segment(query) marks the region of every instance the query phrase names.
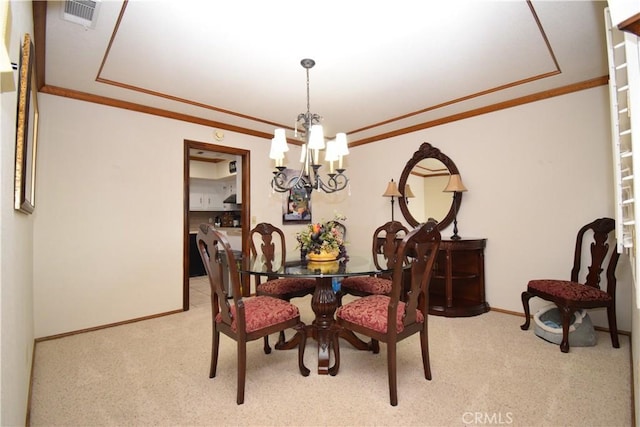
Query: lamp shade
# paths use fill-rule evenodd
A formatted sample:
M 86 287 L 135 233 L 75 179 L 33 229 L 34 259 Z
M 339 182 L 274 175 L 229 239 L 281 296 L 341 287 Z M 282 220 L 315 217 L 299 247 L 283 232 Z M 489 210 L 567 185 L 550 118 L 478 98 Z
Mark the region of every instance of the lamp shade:
M 316 124 L 311 126 L 309 139 L 308 146 L 311 149 L 324 149 L 325 147 L 324 136 L 323 129 L 321 125 Z
M 337 144 L 336 140 L 329 140 L 326 144 L 325 157 L 325 161 L 334 161 L 338 160 L 339 156 L 337 152 Z
M 383 195 L 381 196 L 386 197 L 402 197 L 402 195 L 399 191 L 396 183 L 392 179 L 388 184 L 387 188 Z
M 347 138 L 345 133 L 337 133 L 336 136 L 336 146 L 337 154 L 341 156 L 348 155 L 349 153 Z
M 406 184 L 404 190 L 404 197 L 407 198 L 414 198 L 415 196 L 412 191 L 409 184 Z
M 283 153 L 289 151 L 289 149 L 286 138 L 285 130 L 280 128 L 281 129 L 275 129 L 274 133 L 274 137 L 272 140 L 271 148 L 271 152 L 275 153 L 277 152 L 281 152 Z
M 464 185 L 459 174 L 452 174 L 449 179 L 449 181 L 443 192 L 465 192 L 468 190 L 467 189 Z
M 269 156 L 270 159 L 276 159 L 276 160 L 280 159 L 284 159 L 284 151 L 280 149 L 276 140 L 276 138 L 273 138 L 272 141 Z

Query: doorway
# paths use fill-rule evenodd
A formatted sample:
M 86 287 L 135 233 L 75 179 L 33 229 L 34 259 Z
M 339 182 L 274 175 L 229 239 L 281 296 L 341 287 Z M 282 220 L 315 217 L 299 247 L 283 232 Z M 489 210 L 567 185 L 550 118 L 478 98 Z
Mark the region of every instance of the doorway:
M 185 140 L 184 145 L 183 206 L 183 311 L 188 311 L 190 306 L 189 277 L 190 256 L 189 251 L 189 239 L 190 209 L 189 205 L 190 183 L 190 160 L 195 157 L 197 152 L 202 152 L 202 155 L 213 159 L 217 153 L 222 157 L 227 156 L 239 156 L 241 162 L 242 182 L 242 201 L 240 210 L 240 214 L 242 246 L 242 252 L 246 255 L 249 250 L 246 237 L 249 231 L 250 217 L 250 151 L 244 149 L 200 142 Z

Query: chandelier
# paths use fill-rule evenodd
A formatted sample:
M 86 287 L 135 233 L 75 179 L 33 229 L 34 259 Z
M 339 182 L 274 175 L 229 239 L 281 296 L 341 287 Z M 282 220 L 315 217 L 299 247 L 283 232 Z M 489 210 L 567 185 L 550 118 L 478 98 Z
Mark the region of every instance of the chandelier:
M 275 161 L 275 169 L 272 180 L 271 185 L 275 191 L 283 193 L 293 189 L 305 189 L 309 197 L 313 189 L 331 193 L 345 189 L 349 181 L 343 167 L 343 159 L 349 152 L 345 133 L 337 133 L 335 139 L 325 142 L 323 129 L 319 122 L 323 119 L 320 115 L 310 112 L 309 79 L 309 70 L 315 65 L 315 61 L 311 59 L 302 59 L 301 64 L 306 71 L 307 85 L 307 111 L 298 115 L 294 129 L 294 136 L 298 138 L 298 125 L 302 125 L 304 141 L 301 152 L 300 161 L 301 165 L 299 170 L 293 170 L 284 165 L 285 152 L 289 150 L 284 128 L 275 129 L 269 157 Z M 329 172 L 324 180 L 320 174 L 319 156 L 321 149 L 325 151 L 324 159 L 329 165 Z M 337 162 L 337 166 L 334 170 L 334 162 Z

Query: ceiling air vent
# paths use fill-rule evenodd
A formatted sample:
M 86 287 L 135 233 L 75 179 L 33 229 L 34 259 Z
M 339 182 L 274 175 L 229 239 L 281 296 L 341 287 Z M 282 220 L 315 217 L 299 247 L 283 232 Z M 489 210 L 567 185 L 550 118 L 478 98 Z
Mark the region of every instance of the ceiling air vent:
M 99 1 L 85 0 L 67 0 L 64 2 L 63 19 L 82 25 L 87 28 L 94 28 L 97 17 L 97 13 L 99 8 Z

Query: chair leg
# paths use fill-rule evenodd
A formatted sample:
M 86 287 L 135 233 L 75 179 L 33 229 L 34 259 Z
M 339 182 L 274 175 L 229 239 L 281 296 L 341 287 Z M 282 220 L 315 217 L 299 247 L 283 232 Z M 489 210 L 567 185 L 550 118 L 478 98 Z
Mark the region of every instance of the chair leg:
M 420 339 L 423 365 L 424 369 L 425 379 L 430 380 L 432 379 L 432 376 L 430 368 L 428 337 L 427 328 L 425 327 L 420 333 Z
M 218 356 L 219 350 L 219 345 L 220 333 L 216 329 L 214 325 L 212 337 L 212 350 L 210 368 L 209 378 L 213 378 L 216 376 Z
M 576 309 L 569 307 L 559 307 L 562 317 L 562 327 L 563 333 L 562 340 L 560 344 L 560 348 L 561 352 L 565 353 L 569 352 L 569 333 L 570 323 Z
M 534 296 L 534 295 L 527 291 L 523 291 L 521 295 L 521 298 L 524 310 L 525 318 L 525 323 L 521 325 L 521 329 L 524 330 L 528 330 L 528 329 L 530 325 L 530 311 L 529 302 L 530 298 Z
M 264 353 L 266 354 L 270 354 L 271 352 L 271 348 L 269 344 L 269 336 L 267 335 L 265 336 L 264 337 Z
M 380 350 L 379 341 L 372 338 L 369 344 L 369 347 L 371 350 L 373 354 L 379 354 Z
M 245 385 L 246 371 L 246 342 L 239 339 L 237 342 L 237 381 L 237 405 L 243 404 L 244 400 Z
M 607 307 L 607 311 L 609 327 L 612 345 L 615 349 L 620 347 L 618 337 L 616 313 L 615 305 L 611 305 L 613 306 Z
M 387 359 L 389 383 L 390 401 L 391 406 L 397 406 L 398 402 L 397 393 L 397 387 L 396 364 L 396 342 L 388 342 L 387 345 Z

